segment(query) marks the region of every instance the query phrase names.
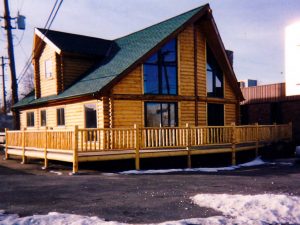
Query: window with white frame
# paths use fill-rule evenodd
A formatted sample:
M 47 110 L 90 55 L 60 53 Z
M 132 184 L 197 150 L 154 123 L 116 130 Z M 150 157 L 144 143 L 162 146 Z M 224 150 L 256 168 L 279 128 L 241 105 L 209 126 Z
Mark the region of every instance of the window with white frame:
M 46 60 L 45 63 L 45 78 L 52 78 L 53 74 L 52 73 L 52 62 L 49 58 L 49 60 Z

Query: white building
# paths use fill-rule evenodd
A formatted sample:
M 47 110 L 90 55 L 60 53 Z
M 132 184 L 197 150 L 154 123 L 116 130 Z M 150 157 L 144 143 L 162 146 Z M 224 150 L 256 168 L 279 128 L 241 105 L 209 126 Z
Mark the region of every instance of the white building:
M 296 95 L 300 95 L 300 22 L 298 22 L 286 27 L 285 34 L 285 60 L 286 90 L 286 94 L 287 96 Z

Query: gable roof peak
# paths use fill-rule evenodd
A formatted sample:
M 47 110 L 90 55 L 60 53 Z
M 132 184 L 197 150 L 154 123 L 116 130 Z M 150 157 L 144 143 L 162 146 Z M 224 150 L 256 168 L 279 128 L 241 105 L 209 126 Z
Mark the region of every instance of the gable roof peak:
M 62 52 L 75 53 L 85 55 L 89 55 L 99 57 L 104 57 L 109 49 L 113 43 L 113 41 L 100 38 L 70 33 L 40 28 L 35 28 L 35 34 L 42 40 L 48 44 L 52 45 L 56 51 L 60 54 L 61 50 Z

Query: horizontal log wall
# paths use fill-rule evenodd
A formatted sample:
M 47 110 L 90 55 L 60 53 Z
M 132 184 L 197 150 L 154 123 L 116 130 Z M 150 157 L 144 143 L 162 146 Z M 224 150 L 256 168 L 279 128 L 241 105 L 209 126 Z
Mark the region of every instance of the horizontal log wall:
M 41 55 L 39 59 L 39 67 L 40 79 L 41 97 L 43 97 L 58 94 L 57 84 L 57 80 L 56 61 L 56 54 L 54 50 L 48 45 L 45 45 L 45 46 L 42 51 Z M 52 77 L 50 78 L 46 78 L 45 75 L 45 61 L 47 60 L 51 60 L 52 64 Z
M 97 118 L 98 122 L 97 127 L 104 127 L 104 121 L 103 102 L 99 100 L 94 100 L 90 101 L 86 101 L 72 104 L 63 105 L 52 107 L 47 107 L 38 109 L 28 110 L 24 110 L 20 112 L 21 128 L 27 128 L 27 112 L 34 112 L 34 121 L 35 127 L 28 127 L 28 129 L 45 129 L 41 126 L 40 113 L 42 110 L 46 110 L 46 114 L 47 122 L 46 126 L 50 128 L 68 129 L 74 127 L 74 125 L 78 125 L 81 128 L 85 128 L 85 119 L 84 104 L 95 104 L 97 109 Z M 65 108 L 65 126 L 57 126 L 57 108 Z
M 63 85 L 64 89 L 65 89 L 71 85 L 74 81 L 78 79 L 79 76 L 83 74 L 95 63 L 92 59 L 86 58 L 82 58 L 71 56 L 67 56 L 63 55 L 62 57 L 63 69 L 62 67 L 63 81 Z

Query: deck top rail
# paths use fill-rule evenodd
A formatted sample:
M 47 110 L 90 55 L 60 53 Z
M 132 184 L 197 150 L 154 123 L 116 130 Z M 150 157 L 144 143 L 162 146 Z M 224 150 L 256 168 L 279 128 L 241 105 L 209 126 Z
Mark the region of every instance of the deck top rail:
M 139 169 L 139 159 L 142 152 L 160 152 L 164 149 L 167 151 L 182 151 L 188 155 L 190 165 L 191 150 L 200 151 L 204 147 L 206 153 L 213 152 L 211 149 L 218 148 L 218 146 L 229 146 L 222 150 L 214 150 L 214 152 L 232 152 L 232 164 L 235 164 L 235 154 L 238 144 L 249 144 L 256 149 L 257 154 L 260 143 L 270 143 L 285 140 L 292 140 L 292 123 L 281 125 L 259 125 L 235 126 L 234 124 L 230 126 L 207 126 L 191 127 L 187 125 L 186 127 L 153 127 L 139 128 L 135 126 L 131 128 L 109 128 L 79 129 L 77 125 L 73 130 L 54 130 L 45 128 L 41 130 L 25 129 L 14 131 L 10 131 L 6 128 L 5 135 L 6 139 L 5 148 L 6 148 L 5 155 L 7 159 L 9 154 L 16 154 L 22 156 L 22 161 L 25 162 L 27 156 L 33 157 L 44 158 L 45 162 L 45 167 L 47 167 L 49 158 L 64 161 L 73 162 L 73 172 L 78 172 L 78 167 L 79 155 L 84 155 L 111 154 L 115 152 L 120 155 L 129 153 L 133 154 L 136 160 L 136 168 Z
M 233 125 L 227 126 L 171 127 L 151 127 L 137 128 L 136 126 L 131 128 L 105 128 L 85 129 L 61 130 L 54 130 L 48 129 L 38 130 L 26 129 L 15 131 L 6 130 L 6 143 L 8 147 L 12 147 L 44 149 L 46 148 L 64 151 L 72 151 L 76 148 L 78 152 L 91 152 L 113 150 L 134 150 L 138 147 L 140 149 L 162 149 L 183 148 L 196 146 L 217 145 L 236 143 L 245 143 L 261 141 L 270 142 L 285 139 L 292 139 L 292 133 L 291 124 L 277 125 L 256 125 L 237 126 Z

